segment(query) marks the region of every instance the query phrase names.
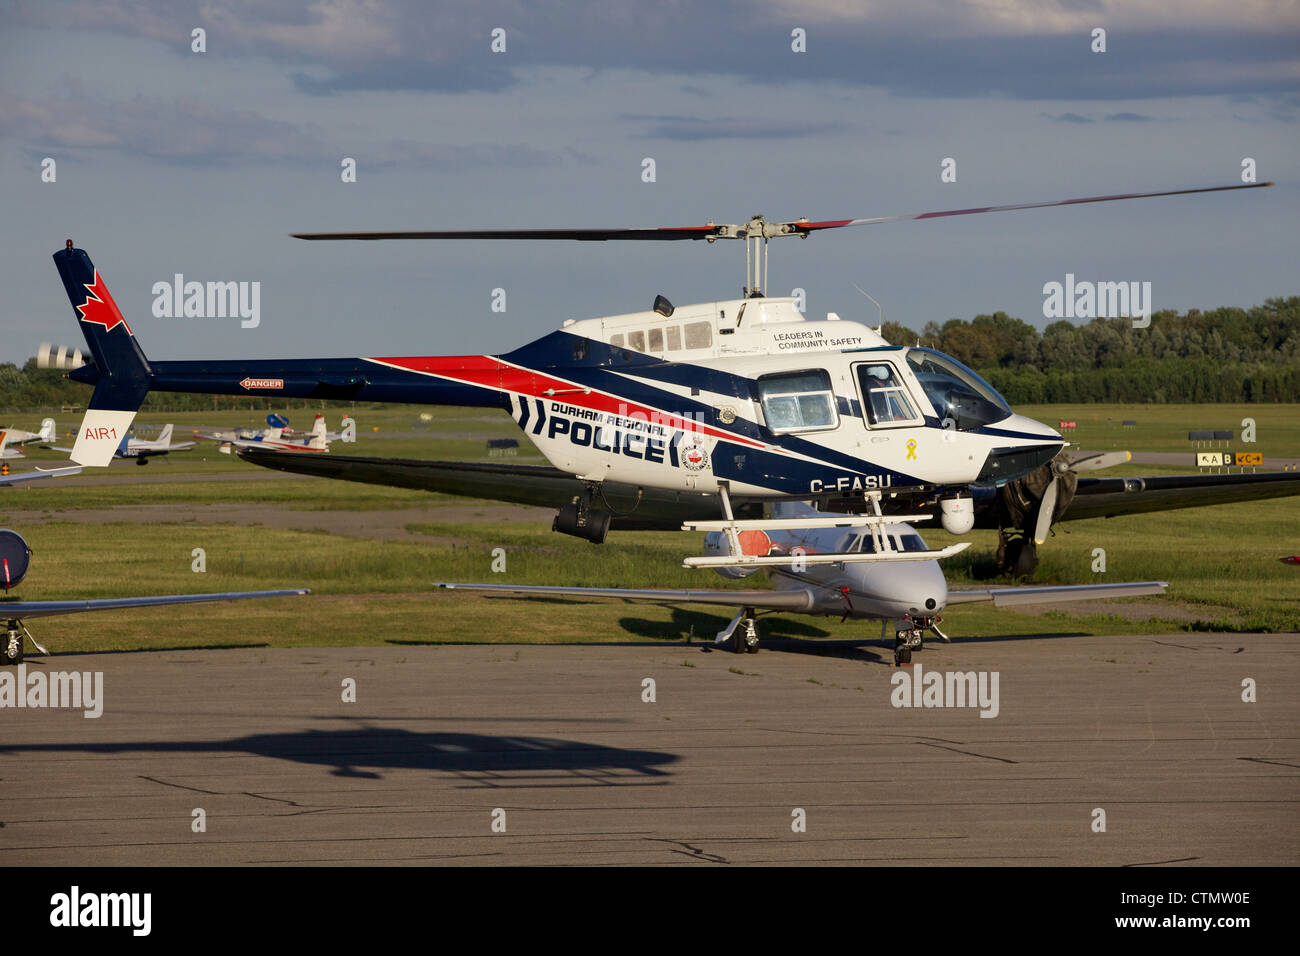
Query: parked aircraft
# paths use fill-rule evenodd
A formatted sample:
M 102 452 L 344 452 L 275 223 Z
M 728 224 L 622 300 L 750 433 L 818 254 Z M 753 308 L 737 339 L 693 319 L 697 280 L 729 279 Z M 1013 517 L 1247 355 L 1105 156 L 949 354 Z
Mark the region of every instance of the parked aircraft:
M 13 428 L 3 430 L 9 443 L 13 445 L 20 445 L 36 441 L 50 441 L 55 439 L 57 433 L 54 419 L 46 417 L 42 422 L 39 431 L 31 432 Z
M 200 438 L 222 442 L 223 450 L 228 450 L 228 446 L 239 448 L 256 448 L 278 452 L 328 452 L 328 442 L 324 415 L 317 413 L 311 430 L 304 441 L 296 441 L 283 437 L 281 426 L 271 426 L 262 434 L 251 438 L 225 437 L 225 433 L 196 433 Z
M 891 621 L 896 625 L 894 663 L 910 663 L 912 651 L 921 649 L 927 630 L 946 643 L 950 639 L 938 626 L 945 607 L 988 600 L 999 607 L 1164 594 L 1166 582 L 1143 582 L 1051 587 L 1016 587 L 950 591 L 937 559 L 910 522 L 929 516 L 880 517 L 864 526 L 862 516 L 828 514 L 803 503 L 780 503 L 773 506 L 773 516 L 740 533 L 721 522 L 687 521 L 687 529 L 708 530 L 704 550 L 717 561 L 690 559 L 732 578 L 746 577 L 763 565 L 772 568 L 773 590 L 682 590 L 537 586 L 502 584 L 436 584 L 445 589 L 533 595 L 590 597 L 721 605 L 739 608 L 731 621 L 714 639 L 739 653 L 758 650 L 757 614 L 764 612 L 796 613 L 882 621 L 882 637 Z M 861 556 L 859 564 L 841 561 L 848 554 Z M 738 551 L 749 560 L 738 563 L 730 559 Z
M 151 440 L 136 438 L 124 434 L 113 453 L 113 458 L 124 459 L 135 459 L 137 465 L 146 465 L 149 458 L 164 455 L 173 452 L 195 447 L 198 443 L 191 441 L 171 443 L 173 424 L 166 424 L 157 439 Z M 73 452 L 70 448 L 54 446 L 41 446 L 48 449 L 64 452 Z

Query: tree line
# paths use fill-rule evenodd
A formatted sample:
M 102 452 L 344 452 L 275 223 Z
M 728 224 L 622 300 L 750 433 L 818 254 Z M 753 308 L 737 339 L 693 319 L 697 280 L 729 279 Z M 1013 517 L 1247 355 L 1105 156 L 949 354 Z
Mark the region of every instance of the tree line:
M 980 373 L 1013 404 L 1106 402 L 1111 403 L 1300 402 L 1300 296 L 1272 299 L 1248 309 L 1224 307 L 1213 310 L 1164 311 L 1152 313 L 1149 327 L 1135 328 L 1129 318 L 1098 318 L 1081 325 L 1059 319 L 1042 330 L 1002 312 L 927 324 L 919 333 L 896 322 L 886 322 L 881 332 L 892 345 L 922 345 L 947 353 Z

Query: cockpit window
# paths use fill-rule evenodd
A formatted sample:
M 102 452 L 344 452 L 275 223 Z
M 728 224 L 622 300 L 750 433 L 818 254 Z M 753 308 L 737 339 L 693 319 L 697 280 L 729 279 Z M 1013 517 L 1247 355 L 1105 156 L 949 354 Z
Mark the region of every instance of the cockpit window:
M 865 416 L 873 426 L 880 426 L 913 423 L 920 421 L 921 417 L 916 411 L 893 365 L 889 363 L 864 363 L 857 366 L 857 372 Z
M 758 381 L 758 390 L 767 426 L 774 432 L 782 432 L 834 428 L 838 423 L 835 400 L 828 373 L 822 369 L 762 376 Z
M 927 550 L 927 546 L 919 534 L 914 532 L 908 533 L 901 533 L 897 531 L 891 531 L 887 533 L 892 549 L 899 552 L 921 552 Z M 845 550 L 849 552 L 855 552 L 876 553 L 875 538 L 869 533 L 859 535 L 853 539 Z
M 928 349 L 914 348 L 907 351 L 907 360 L 941 420 L 951 420 L 957 430 L 971 430 L 1005 419 L 1012 414 L 1008 405 L 995 389 L 968 367 L 946 355 Z

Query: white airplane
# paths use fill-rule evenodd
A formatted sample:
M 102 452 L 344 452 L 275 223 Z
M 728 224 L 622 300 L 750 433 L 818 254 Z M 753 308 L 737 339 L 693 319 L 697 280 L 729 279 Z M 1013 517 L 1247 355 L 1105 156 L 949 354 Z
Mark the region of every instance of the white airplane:
M 311 594 L 309 588 L 242 592 L 228 592 L 87 600 L 39 601 L 15 601 L 6 597 L 0 600 L 0 624 L 5 632 L 5 639 L 0 641 L 0 665 L 22 665 L 24 657 L 24 636 L 43 654 L 48 654 L 47 649 L 37 642 L 22 622 L 30 618 L 102 610 L 126 609 L 149 606 L 185 604 Z M 26 542 L 18 533 L 8 529 L 0 529 L 0 592 L 5 593 L 22 582 L 29 570 L 31 551 Z
M 300 432 L 289 427 L 289 420 L 286 416 L 273 413 L 267 415 L 267 427 L 259 429 L 245 426 L 233 429 L 213 431 L 201 435 L 200 437 L 229 443 L 241 440 L 262 443 L 268 436 L 280 441 L 292 441 L 299 435 L 306 435 L 309 439 L 313 432 Z M 330 442 L 342 439 L 345 433 L 326 431 L 325 440 Z
M 41 424 L 40 430 L 35 433 L 13 428 L 3 430 L 10 444 L 20 445 L 35 441 L 50 441 L 56 439 L 56 425 L 53 418 L 44 418 Z
M 197 443 L 192 441 L 172 443 L 173 424 L 168 424 L 163 427 L 158 438 L 153 440 L 142 439 L 123 435 L 112 457 L 120 459 L 135 459 L 137 465 L 146 465 L 150 457 L 165 455 L 171 452 L 195 447 Z M 41 446 L 46 449 L 69 453 L 74 450 L 70 448 L 53 446 Z
M 200 438 L 222 442 L 222 451 L 229 453 L 229 447 L 265 449 L 290 452 L 328 452 L 329 446 L 324 415 L 317 413 L 312 428 L 304 441 L 296 441 L 283 437 L 283 428 L 279 426 L 270 427 L 259 436 L 249 438 L 227 437 L 229 433 L 220 432 L 207 434 L 197 433 Z
M 759 640 L 755 619 L 760 612 L 783 612 L 882 621 L 882 638 L 890 622 L 896 624 L 894 663 L 910 663 L 912 651 L 921 649 L 927 629 L 947 644 L 949 637 L 938 627 L 941 612 L 952 605 L 988 601 L 999 607 L 1165 594 L 1166 582 L 1135 582 L 1098 585 L 1014 587 L 950 591 L 935 556 L 909 521 L 929 519 L 927 515 L 878 516 L 864 525 L 863 516 L 821 512 L 803 502 L 777 504 L 762 530 L 735 522 L 692 521 L 684 523 L 683 530 L 707 530 L 704 559 L 687 559 L 686 566 L 712 567 L 725 577 L 744 578 L 765 565 L 771 568 L 775 587 L 769 590 L 678 590 L 437 583 L 438 588 L 531 595 L 598 597 L 661 602 L 714 604 L 739 608 L 729 624 L 717 634 L 715 642 L 738 652 L 756 652 Z M 738 552 L 746 559 L 735 561 Z
M 9 441 L 9 435 L 7 431 L 0 431 L 0 460 L 11 460 L 24 459 L 25 455 L 20 449 L 8 447 Z

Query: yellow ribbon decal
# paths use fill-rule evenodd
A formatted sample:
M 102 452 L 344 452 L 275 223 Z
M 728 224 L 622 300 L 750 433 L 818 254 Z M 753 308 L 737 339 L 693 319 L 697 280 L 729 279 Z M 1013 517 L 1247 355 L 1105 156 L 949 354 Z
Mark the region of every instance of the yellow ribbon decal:
M 916 460 L 916 449 L 917 443 L 915 439 L 910 439 L 906 442 L 907 452 L 906 460 Z

